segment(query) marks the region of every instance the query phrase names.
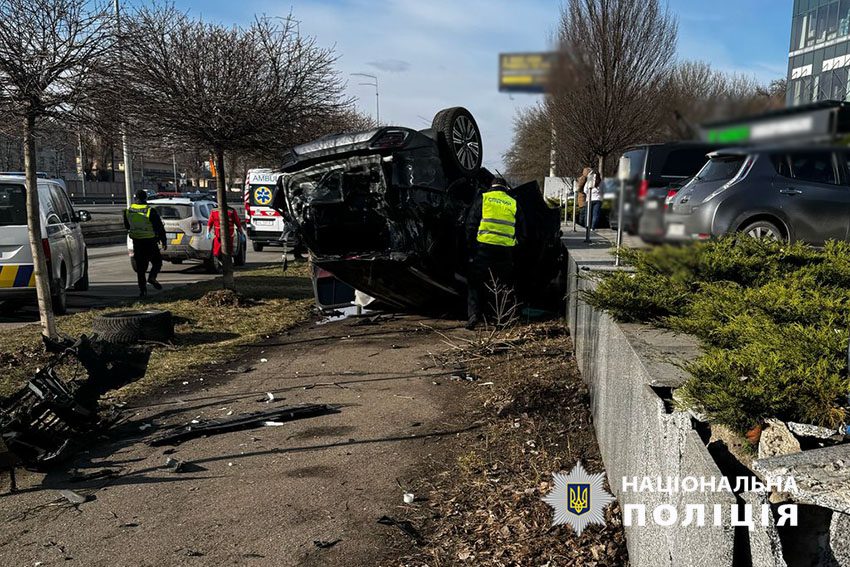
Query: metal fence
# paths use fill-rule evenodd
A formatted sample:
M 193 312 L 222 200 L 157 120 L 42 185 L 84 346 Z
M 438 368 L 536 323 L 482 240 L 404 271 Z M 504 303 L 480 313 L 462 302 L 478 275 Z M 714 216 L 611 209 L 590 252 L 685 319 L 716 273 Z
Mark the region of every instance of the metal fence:
M 75 204 L 121 204 L 125 202 L 125 186 L 123 182 L 85 181 L 85 191 L 83 191 L 83 183 L 79 180 L 65 180 L 69 196 Z M 148 182 L 134 182 L 134 190 L 142 189 L 154 191 L 159 189 L 156 183 Z M 227 196 L 228 203 L 232 204 L 241 202 L 242 198 L 240 192 L 228 191 Z M 181 189 L 198 190 L 197 186 Z M 211 192 L 215 188 L 209 188 Z

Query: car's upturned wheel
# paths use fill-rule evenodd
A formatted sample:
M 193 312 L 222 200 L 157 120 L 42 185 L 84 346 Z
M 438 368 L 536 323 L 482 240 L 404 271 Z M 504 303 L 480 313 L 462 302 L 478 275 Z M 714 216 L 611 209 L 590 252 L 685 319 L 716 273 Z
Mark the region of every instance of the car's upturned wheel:
M 87 252 L 86 252 L 84 260 L 84 268 L 82 277 L 74 284 L 74 291 L 85 291 L 89 290 L 90 285 L 89 276 L 89 262 Z
M 786 240 L 780 228 L 771 222 L 762 220 L 751 223 L 741 229 L 741 232 L 747 236 L 761 240 L 776 241 L 784 241 Z
M 254 241 L 252 241 L 252 247 L 255 252 L 262 252 L 264 248 L 264 244 Z
M 51 299 L 53 312 L 57 315 L 64 315 L 67 311 L 67 273 L 64 264 L 61 268 L 59 281 L 55 281 L 51 289 Z
M 132 343 L 145 340 L 163 342 L 170 341 L 173 337 L 174 324 L 171 312 L 163 310 L 147 310 L 143 311 L 124 311 L 102 315 L 94 319 L 92 329 L 100 338 L 108 342 L 119 343 Z
M 443 158 L 454 172 L 462 176 L 472 176 L 480 169 L 482 162 L 482 142 L 480 130 L 470 112 L 463 107 L 454 107 L 439 111 L 435 116 L 431 126 L 437 135 Z

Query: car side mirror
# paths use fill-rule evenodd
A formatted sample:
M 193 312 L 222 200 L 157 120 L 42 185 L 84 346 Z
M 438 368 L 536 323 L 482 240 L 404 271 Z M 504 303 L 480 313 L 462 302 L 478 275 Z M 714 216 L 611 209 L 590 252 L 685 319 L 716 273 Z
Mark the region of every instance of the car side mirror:
M 80 210 L 78 211 L 77 212 L 77 218 L 79 222 L 88 222 L 92 220 L 92 217 L 89 211 L 85 210 Z

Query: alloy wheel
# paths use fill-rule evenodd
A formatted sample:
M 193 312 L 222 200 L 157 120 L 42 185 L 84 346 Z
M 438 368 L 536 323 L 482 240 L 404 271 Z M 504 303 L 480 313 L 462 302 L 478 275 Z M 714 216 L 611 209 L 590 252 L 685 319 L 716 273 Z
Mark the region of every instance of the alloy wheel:
M 466 169 L 471 170 L 475 168 L 478 163 L 480 152 L 480 141 L 475 127 L 470 119 L 466 116 L 461 115 L 456 119 L 452 128 L 452 145 L 458 160 Z
M 773 228 L 760 225 L 752 227 L 746 234 L 751 237 L 761 240 L 776 241 L 780 240 L 781 236 Z

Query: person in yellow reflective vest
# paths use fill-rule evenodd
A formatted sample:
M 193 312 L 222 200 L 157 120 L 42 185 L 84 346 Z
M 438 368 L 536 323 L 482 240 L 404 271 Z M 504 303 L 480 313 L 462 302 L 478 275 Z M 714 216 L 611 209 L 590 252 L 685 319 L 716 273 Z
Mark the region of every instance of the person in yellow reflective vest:
M 158 245 L 160 242 L 164 251 L 167 247 L 166 233 L 160 217 L 156 210 L 147 204 L 147 194 L 144 190 L 140 190 L 135 193 L 134 203 L 124 211 L 124 225 L 133 243 L 133 257 L 135 261 L 140 298 L 146 298 L 148 282 L 157 290 L 162 289 L 161 285 L 157 280 L 157 276 L 162 266 L 162 259 Z M 151 269 L 146 282 L 146 272 L 150 263 Z
M 468 329 L 472 329 L 482 322 L 485 310 L 496 319 L 507 315 L 506 310 L 515 305 L 514 290 L 514 254 L 518 240 L 524 238 L 524 222 L 516 201 L 510 194 L 510 189 L 504 178 L 496 177 L 487 191 L 481 192 L 471 207 L 466 222 L 466 235 L 469 263 L 467 275 L 468 302 Z M 493 289 L 499 290 L 499 295 L 493 294 Z

